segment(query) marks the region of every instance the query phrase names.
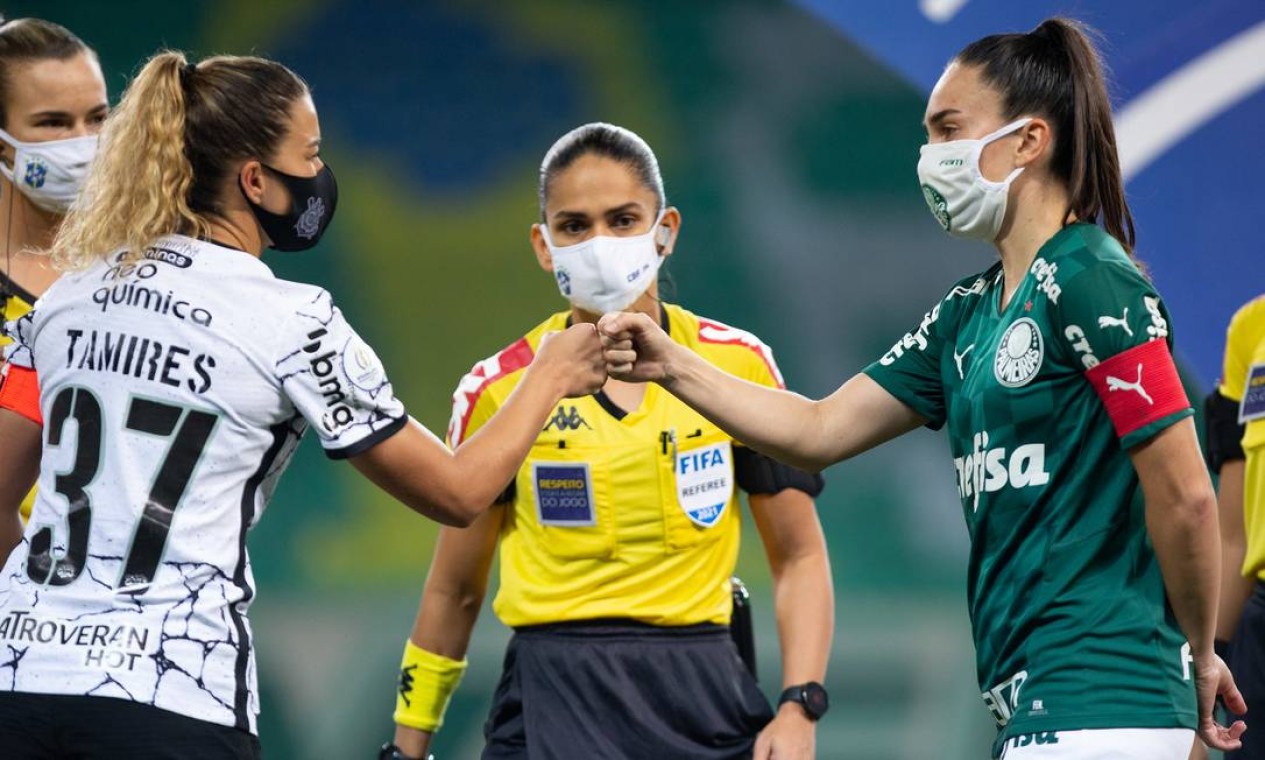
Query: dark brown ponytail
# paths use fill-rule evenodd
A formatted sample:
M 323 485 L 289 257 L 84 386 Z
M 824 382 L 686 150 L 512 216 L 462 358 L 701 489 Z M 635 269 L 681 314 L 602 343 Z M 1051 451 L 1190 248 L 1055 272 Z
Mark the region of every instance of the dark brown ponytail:
M 1049 18 L 1029 33 L 990 35 L 969 45 L 954 59 L 963 64 L 979 67 L 983 80 L 1002 94 L 1004 119 L 1011 120 L 1027 115 L 1040 116 L 1052 122 L 1054 147 L 1051 163 L 1053 174 L 1065 183 L 1069 193 L 1068 219 L 1099 223 L 1132 255 L 1135 243 L 1134 222 L 1126 200 L 1103 64 L 1093 41 L 1098 33 L 1079 22 L 1064 18 Z

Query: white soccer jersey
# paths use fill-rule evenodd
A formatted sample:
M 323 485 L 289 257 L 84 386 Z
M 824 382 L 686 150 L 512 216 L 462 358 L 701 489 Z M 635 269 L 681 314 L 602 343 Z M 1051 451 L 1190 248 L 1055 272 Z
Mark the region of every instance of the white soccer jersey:
M 118 265 L 116 259 L 61 278 L 27 316 L 9 325 L 17 340 L 8 350 L 10 362 L 38 371 L 45 426 L 38 499 L 21 543 L 11 554 L 0 578 L 0 690 L 117 697 L 254 732 L 258 705 L 254 659 L 246 611 L 255 593 L 245 536 L 259 518 L 305 429 L 315 429 L 328 456 L 342 458 L 360 453 L 399 430 L 407 419 L 377 357 L 349 326 L 324 289 L 277 279 L 263 262 L 248 253 L 175 235 L 155 246 L 141 263 Z

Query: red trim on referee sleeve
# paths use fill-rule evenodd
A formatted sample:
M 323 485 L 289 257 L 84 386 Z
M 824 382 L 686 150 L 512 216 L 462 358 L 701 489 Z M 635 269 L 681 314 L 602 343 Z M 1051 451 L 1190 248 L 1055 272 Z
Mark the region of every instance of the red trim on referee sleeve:
M 39 387 L 37 373 L 31 369 L 10 364 L 6 367 L 0 386 L 0 408 L 9 409 L 43 426 L 43 420 L 40 407 Z
M 1121 438 L 1162 418 L 1187 409 L 1190 405 L 1166 341 L 1161 338 L 1156 338 L 1105 360 L 1085 373 L 1107 410 L 1117 433 Z
M 450 423 L 447 436 L 451 446 L 456 447 L 464 440 L 476 403 L 484 391 L 495 381 L 529 365 L 534 360 L 534 351 L 525 336 L 492 357 L 477 364 L 474 369 L 463 378 L 454 396 L 454 414 Z

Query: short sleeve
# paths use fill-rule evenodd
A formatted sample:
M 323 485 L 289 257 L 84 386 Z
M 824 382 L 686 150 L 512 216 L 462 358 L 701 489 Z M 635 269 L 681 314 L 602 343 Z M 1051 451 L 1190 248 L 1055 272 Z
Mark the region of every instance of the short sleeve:
M 485 378 L 472 378 L 468 374 L 454 393 L 453 411 L 446 437 L 447 444 L 454 449 L 474 434 L 495 415 L 497 405 L 491 394 L 484 391 Z
M 1097 261 L 1061 285 L 1057 295 L 1050 300 L 1055 329 L 1054 339 L 1071 362 L 1078 362 L 1106 408 L 1124 448 L 1131 448 L 1193 413 L 1172 357 L 1168 311 L 1151 283 L 1128 261 Z
M 1218 389 L 1223 396 L 1235 402 L 1241 402 L 1245 393 L 1247 377 L 1260 335 L 1259 324 L 1261 320 L 1261 315 L 1265 310 L 1265 301 L 1257 300 L 1243 306 L 1235 315 L 1227 328 L 1226 339 L 1226 346 L 1221 376 Z
M 326 291 L 321 291 L 312 302 L 299 308 L 281 331 L 280 357 L 276 362 L 276 372 L 283 391 L 317 434 L 329 458 L 342 459 L 361 454 L 400 430 L 408 421 L 402 402 L 395 397 L 384 368 L 378 357 L 347 322 Z
M 945 407 L 944 388 L 941 366 L 945 341 L 940 320 L 942 302 L 936 304 L 923 318 L 918 326 L 899 340 L 877 361 L 865 368 L 863 372 L 900 401 L 928 420 L 927 426 L 938 430 L 945 422 Z

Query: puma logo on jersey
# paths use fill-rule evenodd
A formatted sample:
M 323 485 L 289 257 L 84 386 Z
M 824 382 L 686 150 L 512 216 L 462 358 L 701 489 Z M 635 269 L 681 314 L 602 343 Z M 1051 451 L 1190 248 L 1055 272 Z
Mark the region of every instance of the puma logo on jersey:
M 1105 330 L 1110 327 L 1120 327 L 1131 337 L 1133 337 L 1133 333 L 1127 321 L 1128 311 L 1128 307 L 1125 307 L 1122 315 L 1119 319 L 1108 315 L 1098 317 L 1098 324 L 1100 328 Z
M 1004 448 L 988 448 L 989 436 L 986 431 L 974 435 L 973 452 L 953 459 L 958 479 L 959 494 L 962 499 L 973 498 L 973 511 L 978 511 L 981 494 L 1000 491 L 1004 488 L 1018 488 L 1042 486 L 1049 482 L 1049 475 L 1045 469 L 1045 444 L 1023 444 L 1009 452 Z
M 1118 378 L 1109 375 L 1105 378 L 1109 391 L 1113 392 L 1118 390 L 1127 391 L 1133 391 L 1137 393 L 1145 399 L 1149 405 L 1154 405 L 1154 401 L 1141 384 L 1143 366 L 1140 362 L 1137 366 L 1137 382 L 1127 382 Z
M 964 380 L 964 375 L 963 360 L 970 351 L 974 349 L 975 345 L 974 343 L 969 345 L 966 349 L 959 354 L 955 347 L 953 354 L 960 380 Z

